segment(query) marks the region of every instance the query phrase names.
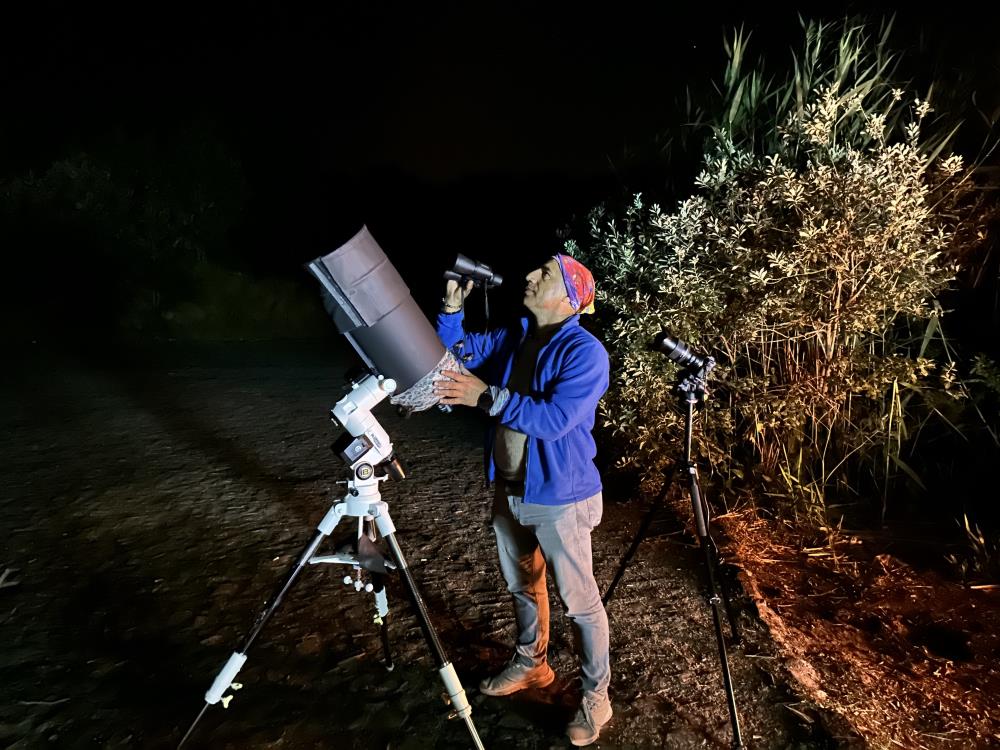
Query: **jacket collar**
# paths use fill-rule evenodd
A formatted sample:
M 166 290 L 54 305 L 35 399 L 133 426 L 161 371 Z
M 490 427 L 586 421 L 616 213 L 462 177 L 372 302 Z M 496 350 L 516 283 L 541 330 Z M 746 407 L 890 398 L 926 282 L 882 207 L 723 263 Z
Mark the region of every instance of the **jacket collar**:
M 550 342 L 563 334 L 569 329 L 580 326 L 580 314 L 573 314 L 566 319 L 553 334 L 549 340 Z M 528 315 L 521 318 L 522 337 L 522 342 L 527 336 L 533 327 L 533 321 Z

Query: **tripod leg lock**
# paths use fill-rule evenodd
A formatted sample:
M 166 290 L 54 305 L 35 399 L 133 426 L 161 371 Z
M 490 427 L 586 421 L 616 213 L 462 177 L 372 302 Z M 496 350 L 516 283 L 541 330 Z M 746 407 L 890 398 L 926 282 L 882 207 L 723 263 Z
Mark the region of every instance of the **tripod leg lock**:
M 223 695 L 233 684 L 233 680 L 247 660 L 247 655 L 242 653 L 234 652 L 217 676 L 209 689 L 205 695 L 205 701 L 208 705 L 217 703 L 221 700 Z
M 439 669 L 439 673 L 448 693 L 448 699 L 454 708 L 453 716 L 466 719 L 471 715 L 472 709 L 462 685 L 452 664 L 449 662 Z

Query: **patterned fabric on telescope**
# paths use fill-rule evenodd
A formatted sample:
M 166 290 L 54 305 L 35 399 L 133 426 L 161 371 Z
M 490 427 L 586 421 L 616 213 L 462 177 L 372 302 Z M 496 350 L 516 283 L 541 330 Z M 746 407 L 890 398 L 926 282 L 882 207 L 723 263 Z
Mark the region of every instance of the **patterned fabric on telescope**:
M 446 349 L 444 355 L 434 369 L 405 391 L 389 397 L 391 404 L 405 407 L 414 411 L 423 411 L 436 405 L 440 398 L 434 393 L 433 386 L 435 381 L 442 379 L 441 371 L 446 369 L 457 371 L 465 371 L 451 351 Z

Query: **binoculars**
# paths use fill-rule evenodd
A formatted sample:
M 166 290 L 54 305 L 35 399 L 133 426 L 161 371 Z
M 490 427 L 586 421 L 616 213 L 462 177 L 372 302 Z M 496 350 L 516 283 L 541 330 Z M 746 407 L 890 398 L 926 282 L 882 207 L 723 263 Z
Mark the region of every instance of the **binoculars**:
M 475 287 L 483 286 L 487 288 L 498 287 L 504 282 L 502 276 L 491 269 L 488 265 L 472 259 L 462 254 L 457 254 L 452 269 L 444 272 L 444 278 L 457 281 L 461 286 L 471 279 Z

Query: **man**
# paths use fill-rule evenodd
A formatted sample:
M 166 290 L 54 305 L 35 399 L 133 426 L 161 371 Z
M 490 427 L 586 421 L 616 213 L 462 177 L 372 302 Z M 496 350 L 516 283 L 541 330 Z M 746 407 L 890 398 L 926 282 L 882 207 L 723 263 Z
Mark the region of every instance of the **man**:
M 594 742 L 612 714 L 608 693 L 610 678 L 608 622 L 592 570 L 591 532 L 602 516 L 602 484 L 593 460 L 597 450 L 592 436 L 596 407 L 609 385 L 608 355 L 602 344 L 579 324 L 579 314 L 593 311 L 594 283 L 591 273 L 572 257 L 558 254 L 527 276 L 524 303 L 531 315 L 516 326 L 480 334 L 464 332 L 462 306 L 473 285 L 448 281 L 436 328 L 443 343 L 457 351 L 466 365 L 481 376 L 447 370 L 434 387 L 442 403 L 481 407 L 495 418 L 487 437 L 486 466 L 488 479 L 497 481 L 492 520 L 502 572 L 513 597 L 518 634 L 515 655 L 500 673 L 483 681 L 479 687 L 485 695 L 504 696 L 529 687 L 546 687 L 556 678 L 547 661 L 549 613 L 545 574 L 551 569 L 560 596 L 579 636 L 583 695 L 581 706 L 566 731 L 573 745 L 582 746 Z

